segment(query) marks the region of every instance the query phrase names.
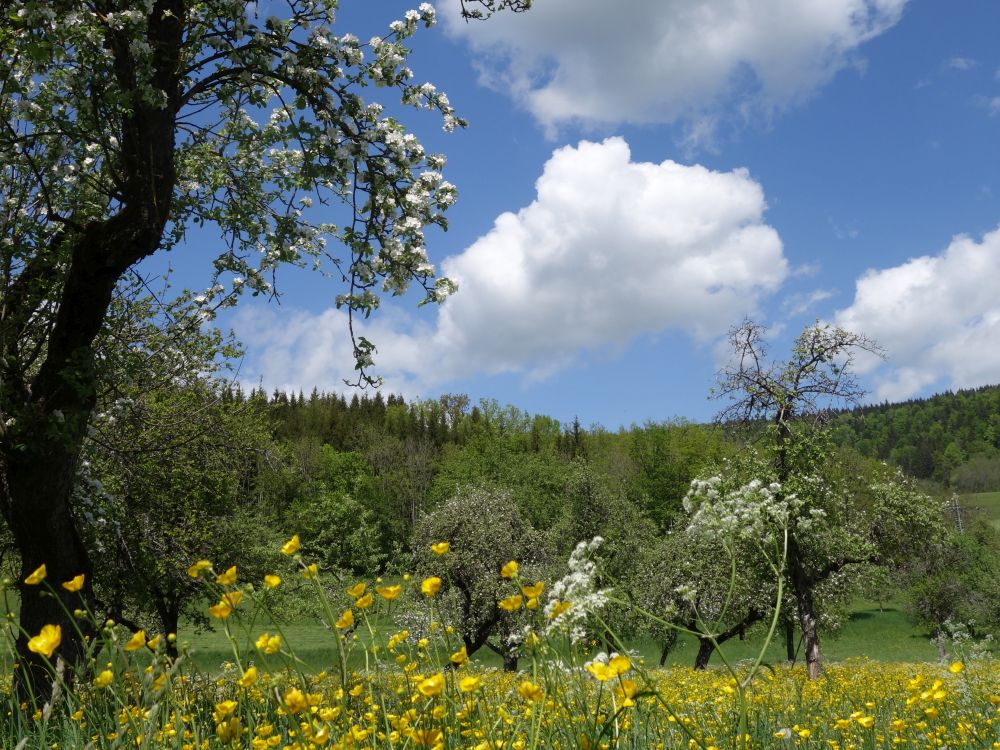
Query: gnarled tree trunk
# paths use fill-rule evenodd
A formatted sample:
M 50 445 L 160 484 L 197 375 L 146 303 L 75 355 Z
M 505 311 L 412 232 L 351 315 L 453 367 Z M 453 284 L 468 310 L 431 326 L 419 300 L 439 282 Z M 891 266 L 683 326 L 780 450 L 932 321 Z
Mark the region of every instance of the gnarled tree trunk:
M 798 546 L 794 539 L 790 540 L 788 561 L 793 590 L 796 601 L 799 624 L 802 635 L 808 678 L 814 679 L 820 676 L 822 668 L 822 661 L 818 627 L 818 620 L 815 610 L 813 583 L 805 569 Z
M 0 442 L 0 469 L 4 477 L 0 501 L 22 558 L 22 579 L 45 563 L 54 598 L 45 586 L 21 584 L 20 636 L 16 644 L 22 667 L 15 675 L 15 688 L 20 697 L 44 703 L 52 689 L 44 658 L 28 649 L 29 639 L 48 624 L 60 626 L 62 639 L 57 654 L 72 666 L 81 654 L 83 642 L 72 612 L 90 597 L 91 567 L 70 507 L 78 461 L 87 425 L 96 403 L 97 381 L 93 349 L 118 282 L 130 267 L 159 249 L 168 219 L 175 182 L 175 118 L 180 96 L 179 66 L 185 10 L 184 0 L 156 0 L 149 15 L 147 39 L 154 51 L 152 84 L 166 93 L 168 106 L 140 101 L 122 120 L 120 133 L 122 176 L 117 212 L 107 218 L 79 225 L 62 233 L 22 271 L 4 302 L 2 367 L 4 410 L 16 418 Z M 29 322 L 55 304 L 56 312 L 47 336 L 44 359 L 37 370 L 19 360 L 19 335 Z M 106 46 L 114 58 L 115 72 L 124 91 L 136 86 L 129 34 L 108 29 Z M 83 572 L 87 580 L 81 593 L 69 593 L 59 585 Z

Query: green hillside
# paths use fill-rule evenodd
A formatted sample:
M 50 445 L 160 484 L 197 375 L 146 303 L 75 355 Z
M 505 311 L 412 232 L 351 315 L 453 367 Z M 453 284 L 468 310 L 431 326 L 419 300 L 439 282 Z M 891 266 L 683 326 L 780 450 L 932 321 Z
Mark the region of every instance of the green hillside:
M 976 389 L 948 392 L 927 398 L 891 404 L 869 405 L 837 413 L 832 420 L 834 439 L 841 444 L 851 445 L 864 455 L 896 465 L 912 476 L 952 486 L 960 492 L 971 493 L 1000 491 L 1000 386 L 987 386 Z
M 1000 491 L 991 492 L 964 494 L 961 499 L 962 505 L 969 510 L 970 516 L 973 520 L 983 519 L 987 521 L 996 528 L 1000 528 Z

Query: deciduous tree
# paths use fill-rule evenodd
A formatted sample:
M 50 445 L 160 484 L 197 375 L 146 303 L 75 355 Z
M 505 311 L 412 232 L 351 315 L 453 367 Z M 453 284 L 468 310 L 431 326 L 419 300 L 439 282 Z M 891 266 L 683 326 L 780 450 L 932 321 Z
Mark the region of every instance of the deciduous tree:
M 881 355 L 880 347 L 865 335 L 822 324 L 809 326 L 797 337 L 788 360 L 770 360 L 766 350 L 764 327 L 747 320 L 729 333 L 734 357 L 720 374 L 717 396 L 731 400 L 718 416 L 721 422 L 761 429 L 768 467 L 760 479 L 777 485 L 776 502 L 789 508 L 787 574 L 796 605 L 809 677 L 818 677 L 822 665 L 816 597 L 817 586 L 847 565 L 867 563 L 880 555 L 879 540 L 889 543 L 893 536 L 879 532 L 878 523 L 907 519 L 892 509 L 900 494 L 886 491 L 878 497 L 887 507 L 875 514 L 857 503 L 846 487 L 828 481 L 829 446 L 824 431 L 826 410 L 833 404 L 856 402 L 864 393 L 851 368 L 858 353 Z
M 439 600 L 470 655 L 485 647 L 502 656 L 506 669 L 516 669 L 518 648 L 509 638 L 517 616 L 500 608 L 497 603 L 510 592 L 500 574 L 503 566 L 511 560 L 518 562 L 525 575 L 538 571 L 549 561 L 544 535 L 531 526 L 507 492 L 468 486 L 423 517 L 415 530 L 413 542 L 417 575 L 437 575 L 445 581 Z M 430 545 L 449 541 L 450 549 L 443 556 L 433 552 Z
M 0 28 L 0 295 L 0 505 L 21 553 L 24 576 L 44 562 L 56 582 L 93 573 L 70 504 L 83 437 L 98 395 L 94 344 L 116 288 L 128 270 L 152 254 L 181 247 L 193 226 L 218 243 L 213 277 L 198 301 L 205 318 L 243 292 L 274 296 L 276 271 L 284 264 L 317 267 L 344 283 L 336 303 L 352 314 L 368 315 L 378 307 L 380 293 L 401 294 L 412 281 L 425 290 L 424 301 L 438 301 L 453 288 L 445 278 L 436 280 L 424 248 L 424 226 L 444 224 L 443 212 L 455 199 L 455 190 L 441 175 L 444 157 L 429 154 L 379 103 L 364 100 L 362 90 L 393 90 L 404 104 L 437 111 L 449 130 L 461 124 L 442 91 L 413 79 L 406 44 L 419 26 L 434 23 L 434 9 L 426 3 L 368 42 L 334 29 L 337 0 L 291 1 L 270 6 L 267 14 L 240 0 L 170 0 L 69 2 L 14 0 L 4 5 Z M 36 587 L 22 587 L 21 632 L 34 635 L 45 623 L 62 625 L 61 657 L 73 663 L 81 646 L 66 615 L 90 596 L 89 582 L 80 592 L 44 598 Z M 45 696 L 42 662 L 21 637 L 17 648 L 36 695 Z M 359 378 L 366 381 L 375 346 L 351 329 Z

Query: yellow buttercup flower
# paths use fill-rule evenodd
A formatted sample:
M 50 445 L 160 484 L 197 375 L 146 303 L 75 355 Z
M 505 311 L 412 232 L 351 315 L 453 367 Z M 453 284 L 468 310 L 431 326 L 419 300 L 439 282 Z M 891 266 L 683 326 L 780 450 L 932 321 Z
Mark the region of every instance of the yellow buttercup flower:
M 188 568 L 188 575 L 193 578 L 198 578 L 202 572 L 211 569 L 212 565 L 208 560 L 199 560 Z
M 442 673 L 437 673 L 423 680 L 418 684 L 417 688 L 420 693 L 426 697 L 432 697 L 441 693 L 445 685 L 445 679 Z
M 92 684 L 97 688 L 102 689 L 111 685 L 115 676 L 111 670 L 104 670 L 94 678 Z
M 43 655 L 47 658 L 51 657 L 55 650 L 61 642 L 61 626 L 49 624 L 43 626 L 39 634 L 28 640 L 28 647 L 30 651 Z
M 608 666 L 608 665 L 598 661 L 587 664 L 586 667 L 587 671 L 596 679 L 601 682 L 611 679 L 614 675 L 613 671 Z
M 209 607 L 208 610 L 211 616 L 217 619 L 227 619 L 231 614 L 233 609 L 231 604 L 223 598 L 217 603 Z
M 47 574 L 46 565 L 43 563 L 24 580 L 24 583 L 28 585 L 38 585 L 45 579 Z
M 964 663 L 960 661 L 957 661 L 952 663 L 949 667 L 949 671 L 954 674 L 958 674 L 964 670 Z
M 513 595 L 503 599 L 497 604 L 500 608 L 506 611 L 512 612 L 520 609 L 523 604 L 523 597 L 520 595 Z
M 444 555 L 449 551 L 450 547 L 450 541 L 441 541 L 431 545 L 431 549 L 435 554 L 440 555 Z
M 302 691 L 296 688 L 290 688 L 285 693 L 283 699 L 284 704 L 289 713 L 296 714 L 308 708 L 308 700 Z
M 623 707 L 630 707 L 635 705 L 633 699 L 638 692 L 638 685 L 632 680 L 626 679 L 622 679 L 619 684 L 616 693 Z
M 345 592 L 350 596 L 354 598 L 358 598 L 365 593 L 367 587 L 364 582 L 360 582 L 349 588 Z
M 160 635 L 157 635 L 147 641 L 146 646 L 151 650 L 155 652 L 159 644 L 161 637 Z
M 519 695 L 526 700 L 533 702 L 540 700 L 544 697 L 544 692 L 543 688 L 527 680 L 525 680 L 519 685 L 517 690 Z
M 316 563 L 312 563 L 305 568 L 302 572 L 302 576 L 307 580 L 315 579 L 318 575 L 318 566 Z
M 230 715 L 233 714 L 238 707 L 238 702 L 231 700 L 227 700 L 216 704 L 213 713 L 214 720 L 218 722 Z
M 283 544 L 280 550 L 283 555 L 294 555 L 300 548 L 301 544 L 298 534 L 294 534 L 287 542 Z
M 221 598 L 224 601 L 234 608 L 241 603 L 243 596 L 243 592 L 239 591 L 232 591 L 223 594 Z
M 354 617 L 352 609 L 346 609 L 335 623 L 335 627 L 339 629 L 349 629 L 354 623 Z
M 450 655 L 450 661 L 456 665 L 460 666 L 468 662 L 469 658 L 466 647 L 463 645 L 459 650 Z
M 501 576 L 504 578 L 513 578 L 518 572 L 519 567 L 517 562 L 513 560 L 510 561 L 501 567 Z
M 237 578 L 237 570 L 236 566 L 232 566 L 223 573 L 217 576 L 216 581 L 218 584 L 226 586 L 234 584 Z
M 623 674 L 631 668 L 631 661 L 626 655 L 619 654 L 612 657 L 609 661 L 609 668 L 613 671 L 615 676 Z
M 139 630 L 132 635 L 129 641 L 125 643 L 123 647 L 125 651 L 130 652 L 136 651 L 145 647 L 147 642 L 146 639 L 146 635 L 144 630 Z
M 276 634 L 272 636 L 265 631 L 255 642 L 256 649 L 262 651 L 266 654 L 270 655 L 276 653 L 280 648 L 281 639 L 280 635 Z
M 381 586 L 376 588 L 376 592 L 383 598 L 390 601 L 398 597 L 402 590 L 402 587 L 398 585 L 390 585 L 386 586 Z
M 480 688 L 481 678 L 478 676 L 468 676 L 463 678 L 459 682 L 459 687 L 462 692 L 472 692 Z
M 360 609 L 365 609 L 369 607 L 373 604 L 373 597 L 371 593 L 368 593 L 361 597 L 356 600 L 355 605 Z
M 272 574 L 264 575 L 264 584 L 267 589 L 273 589 L 277 588 L 280 584 L 282 579 L 277 575 Z
M 544 582 L 539 581 L 532 585 L 522 586 L 521 591 L 526 598 L 536 598 L 540 596 L 544 589 Z
M 238 742 L 242 736 L 243 732 L 243 728 L 239 717 L 232 717 L 216 725 L 216 733 L 220 741 L 224 746 Z
M 258 672 L 256 666 L 250 666 L 243 674 L 238 683 L 241 687 L 248 688 L 254 685 L 258 680 Z
M 435 596 L 441 588 L 442 583 L 442 579 L 436 576 L 432 576 L 423 580 L 421 584 L 421 592 L 428 598 Z
M 78 592 L 84 587 L 85 575 L 81 573 L 70 580 L 62 583 L 61 587 L 70 592 Z
M 443 732 L 439 729 L 414 729 L 409 737 L 413 744 L 422 747 L 427 747 L 432 748 L 445 746 L 442 744 Z
M 549 614 L 550 619 L 555 619 L 570 609 L 572 605 L 571 602 L 565 601 L 554 600 L 551 608 Z

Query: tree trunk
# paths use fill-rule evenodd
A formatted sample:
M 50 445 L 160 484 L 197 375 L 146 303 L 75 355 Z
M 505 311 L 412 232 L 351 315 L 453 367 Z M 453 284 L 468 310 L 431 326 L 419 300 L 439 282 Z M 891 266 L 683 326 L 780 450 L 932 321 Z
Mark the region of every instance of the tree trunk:
M 705 670 L 708 666 L 711 656 L 716 648 L 711 639 L 704 637 L 699 637 L 699 648 L 694 665 L 694 670 Z
M 71 498 L 81 446 L 97 398 L 93 347 L 117 284 L 128 268 L 157 250 L 170 214 L 175 177 L 175 116 L 181 100 L 179 75 L 186 10 L 184 0 L 156 0 L 149 13 L 147 39 L 153 51 L 151 85 L 167 94 L 169 106 L 137 100 L 121 119 L 121 184 L 118 212 L 106 219 L 91 221 L 54 239 L 52 248 L 38 248 L 36 259 L 18 278 L 36 291 L 6 299 L 3 320 L 15 331 L 54 304 L 57 308 L 48 333 L 44 359 L 37 368 L 18 361 L 17 344 L 4 342 L 1 353 L 4 411 L 15 418 L 0 444 L 0 501 L 22 558 L 22 580 L 44 563 L 49 574 L 43 585 L 21 585 L 20 633 L 16 646 L 21 666 L 15 674 L 15 692 L 23 701 L 41 703 L 51 694 L 52 684 L 43 658 L 27 649 L 28 640 L 48 624 L 61 627 L 61 643 L 52 657 L 60 656 L 72 668 L 83 654 L 84 641 L 71 612 L 92 599 L 92 575 L 87 553 L 71 512 Z M 110 32 L 105 41 L 123 89 L 135 86 L 129 35 Z M 81 573 L 86 576 L 82 592 L 69 593 L 60 585 Z M 66 266 L 54 280 L 45 270 L 53 257 Z M 43 595 L 50 588 L 56 596 Z
M 706 637 L 699 637 L 699 648 L 694 667 L 697 670 L 705 669 L 716 646 L 720 646 L 735 637 L 739 636 L 741 640 L 745 637 L 746 629 L 761 620 L 763 615 L 759 612 L 752 611 L 741 621 L 721 633 L 715 634 L 714 639 Z M 695 630 L 697 623 L 692 623 L 688 626 L 688 630 Z
M 792 620 L 786 618 L 784 621 L 784 635 L 786 650 L 786 660 L 793 664 L 796 662 L 795 634 L 794 624 Z
M 796 598 L 799 624 L 802 635 L 808 677 L 813 680 L 820 676 L 822 669 L 822 659 L 818 628 L 818 619 L 815 612 L 815 608 L 812 583 L 805 569 L 797 543 L 793 537 L 789 542 L 789 551 L 788 560 L 794 594 Z
M 97 379 L 92 345 L 100 329 L 122 270 L 95 262 L 93 255 L 114 250 L 111 221 L 90 226 L 74 244 L 71 262 L 44 361 L 33 379 L 26 400 L 17 406 L 17 433 L 1 447 L 5 481 L 3 503 L 22 561 L 22 580 L 43 563 L 48 571 L 46 582 L 58 596 L 48 596 L 46 585 L 21 585 L 20 635 L 16 648 L 25 669 L 15 674 L 15 690 L 21 699 L 44 698 L 52 691 L 43 658 L 27 649 L 27 640 L 47 624 L 60 625 L 62 640 L 58 653 L 73 668 L 82 652 L 83 642 L 71 613 L 91 600 L 92 571 L 87 553 L 70 508 L 80 451 L 96 400 Z M 85 586 L 81 593 L 70 594 L 59 585 L 81 573 L 85 574 Z
M 947 662 L 948 654 L 946 643 L 947 638 L 944 632 L 939 630 L 934 639 L 933 640 L 937 648 L 939 661 L 942 665 Z
M 162 598 L 158 603 L 157 608 L 161 623 L 162 632 L 166 641 L 166 653 L 172 659 L 177 660 L 178 654 L 176 635 L 178 630 L 180 602 L 179 598 L 175 597 L 168 600 Z M 169 637 L 171 634 L 176 637 L 172 639 Z
M 21 633 L 17 639 L 16 648 L 21 669 L 16 674 L 15 687 L 19 701 L 40 706 L 49 699 L 53 686 L 52 677 L 44 657 L 28 650 L 28 640 L 39 633 L 44 625 L 58 625 L 61 630 L 61 643 L 50 660 L 54 665 L 57 656 L 62 657 L 70 668 L 78 662 L 84 646 L 76 630 L 82 623 L 71 616 L 74 610 L 84 608 L 85 599 L 90 599 L 92 577 L 90 563 L 70 510 L 69 501 L 74 479 L 79 440 L 46 437 L 38 430 L 43 436 L 18 451 L 9 451 L 6 456 L 7 503 L 10 525 L 21 556 L 21 568 L 19 590 L 21 599 L 20 620 Z M 59 585 L 81 574 L 85 575 L 84 589 L 77 593 L 68 592 Z M 44 563 L 47 573 L 45 581 L 37 585 L 26 585 L 23 580 Z
M 503 655 L 503 668 L 505 672 L 516 672 L 518 667 L 518 655 L 508 652 Z
M 676 644 L 678 638 L 676 630 L 670 630 L 664 637 L 662 648 L 659 661 L 659 666 L 664 667 L 669 654 Z

